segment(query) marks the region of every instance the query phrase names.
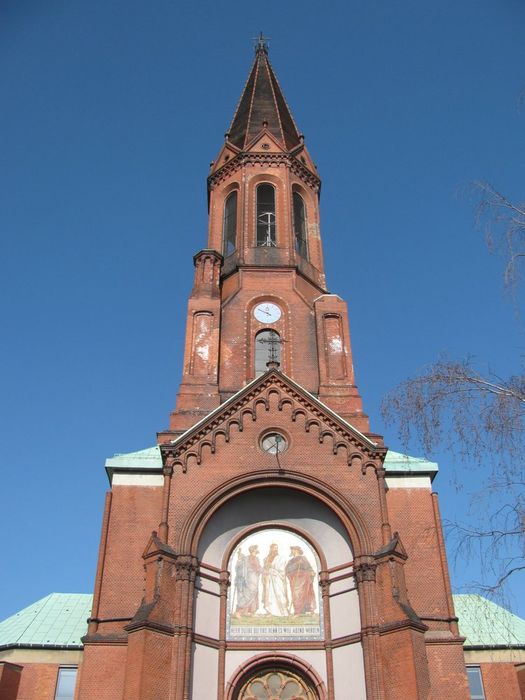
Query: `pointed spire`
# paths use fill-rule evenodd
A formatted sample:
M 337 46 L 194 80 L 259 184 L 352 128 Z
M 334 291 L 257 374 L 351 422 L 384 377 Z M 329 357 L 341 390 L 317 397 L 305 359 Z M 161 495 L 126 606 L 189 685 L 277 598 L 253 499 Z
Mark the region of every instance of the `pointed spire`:
M 255 59 L 230 127 L 228 134 L 229 141 L 239 148 L 244 149 L 251 140 L 265 128 L 280 142 L 286 150 L 291 150 L 302 143 L 301 136 L 296 126 L 274 72 L 268 58 L 268 42 L 261 32 L 255 43 Z

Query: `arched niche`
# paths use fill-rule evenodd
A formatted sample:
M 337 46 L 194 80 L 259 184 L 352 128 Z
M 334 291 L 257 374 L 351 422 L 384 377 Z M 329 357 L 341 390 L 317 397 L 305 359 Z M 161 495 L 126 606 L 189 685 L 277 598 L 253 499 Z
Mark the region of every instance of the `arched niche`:
M 229 500 L 216 511 L 207 523 L 200 537 L 197 556 L 202 562 L 222 569 L 225 555 L 243 532 L 254 526 L 268 526 L 277 523 L 281 526 L 287 524 L 297 528 L 309 538 L 325 561 L 328 568 L 351 561 L 353 557 L 352 546 L 344 526 L 334 512 L 326 505 L 319 500 L 308 494 L 289 488 L 268 487 L 251 490 L 240 494 Z
M 347 524 L 320 498 L 287 484 L 263 486 L 238 491 L 215 508 L 201 513 L 202 528 L 197 528 L 195 551 L 200 561 L 200 574 L 197 579 L 194 613 L 194 629 L 195 633 L 193 687 L 197 697 L 204 697 L 209 677 L 217 673 L 219 693 L 223 682 L 228 686 L 225 697 L 238 699 L 238 691 L 250 689 L 248 667 L 257 673 L 255 650 L 293 655 L 295 662 L 289 666 L 278 664 L 275 668 L 297 670 L 300 662 L 313 671 L 322 682 L 341 690 L 351 681 L 357 700 L 365 699 L 363 660 L 360 639 L 361 625 L 358 593 L 352 574 L 353 549 Z M 261 568 L 271 545 L 278 537 L 259 541 L 257 533 L 280 530 L 295 534 L 311 547 L 311 554 L 318 558 L 318 569 L 311 555 L 310 562 L 315 574 L 312 584 L 318 586 L 322 577 L 327 582 L 319 592 L 319 635 L 303 627 L 307 620 L 297 618 L 302 630 L 293 629 L 295 622 L 285 619 L 280 630 L 270 629 L 276 622 L 272 619 L 262 627 L 250 621 L 251 630 L 245 630 L 238 636 L 232 634 L 232 616 L 239 608 L 231 597 L 235 582 L 238 547 L 242 546 L 243 556 L 250 554 L 250 545 L 259 543 Z M 249 613 L 255 616 L 265 613 L 260 604 L 265 601 L 260 597 Z M 206 639 L 220 640 L 223 646 L 214 648 L 198 641 Z M 287 550 L 295 543 L 303 549 L 297 555 L 306 554 L 307 546 L 284 539 Z M 229 581 L 231 585 L 220 588 L 219 581 Z M 327 651 L 337 639 L 337 650 Z M 304 609 L 299 615 L 317 611 Z M 296 614 L 294 600 L 290 612 Z
M 243 530 L 240 540 L 236 538 L 234 546 L 227 549 L 224 564 L 229 573 L 230 583 L 228 590 L 226 614 L 227 618 L 226 635 L 229 640 L 260 641 L 321 640 L 325 637 L 324 613 L 320 587 L 320 571 L 324 566 L 317 550 L 305 533 L 287 522 L 282 523 L 272 522 Z

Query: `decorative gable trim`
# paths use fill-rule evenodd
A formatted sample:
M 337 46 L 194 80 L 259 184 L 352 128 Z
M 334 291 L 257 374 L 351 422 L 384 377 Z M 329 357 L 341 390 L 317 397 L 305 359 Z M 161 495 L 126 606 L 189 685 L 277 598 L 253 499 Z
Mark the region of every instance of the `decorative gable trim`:
M 272 143 L 276 147 L 280 153 L 285 153 L 287 152 L 280 141 L 265 127 L 261 129 L 261 131 L 245 146 L 244 151 L 247 152 L 263 152 L 267 150 L 261 146 L 257 147 L 258 143 L 266 139 Z
M 164 465 L 172 467 L 180 466 L 183 473 L 187 472 L 189 461 L 194 460 L 197 465 L 201 464 L 204 448 L 208 448 L 213 455 L 216 450 L 217 439 L 220 435 L 227 444 L 230 440 L 233 426 L 242 433 L 247 421 L 255 422 L 257 418 L 257 406 L 262 405 L 266 411 L 270 411 L 270 396 L 275 393 L 278 397 L 277 411 L 282 411 L 285 406 L 290 406 L 292 423 L 300 417 L 304 418 L 304 430 L 308 433 L 315 427 L 319 430 L 318 441 L 322 444 L 328 439 L 332 441 L 332 454 L 337 454 L 341 449 L 346 450 L 347 464 L 365 469 L 370 466 L 376 469 L 382 465 L 388 448 L 375 444 L 288 377 L 279 371 L 272 369 L 246 386 L 172 443 L 161 444 L 160 448 Z

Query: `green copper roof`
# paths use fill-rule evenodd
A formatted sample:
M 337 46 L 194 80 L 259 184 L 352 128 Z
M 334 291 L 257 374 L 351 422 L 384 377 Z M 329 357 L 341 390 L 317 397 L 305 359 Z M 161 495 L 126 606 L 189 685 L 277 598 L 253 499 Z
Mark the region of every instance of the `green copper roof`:
M 162 462 L 159 445 L 134 452 L 116 454 L 112 457 L 107 459 L 105 463 L 106 469 L 110 474 L 120 470 L 162 470 Z M 428 461 L 422 458 L 413 457 L 389 450 L 385 460 L 385 469 L 389 474 L 412 475 L 429 475 L 434 476 L 438 470 L 437 463 Z
M 52 593 L 15 614 L 0 623 L 0 648 L 17 646 L 26 647 L 55 647 L 82 648 L 81 637 L 86 634 L 87 626 L 87 620 L 90 615 L 92 604 L 92 594 L 72 594 Z
M 106 469 L 112 471 L 120 469 L 136 469 L 140 470 L 145 469 L 162 469 L 162 462 L 159 445 L 129 453 L 118 453 L 107 459 L 105 463 Z
M 0 623 L 0 648 L 13 647 L 55 647 L 82 648 L 81 637 L 87 633 L 87 620 L 90 614 L 92 602 L 92 594 L 67 594 L 53 593 L 31 605 Z M 498 605 L 479 595 L 471 594 L 457 594 L 453 597 L 461 635 L 466 637 L 465 648 L 475 647 L 492 648 L 525 647 L 525 621 Z
M 459 628 L 461 635 L 466 637 L 464 647 L 525 647 L 525 621 L 499 605 L 477 594 L 455 594 L 453 597 L 456 614 L 459 619 Z
M 386 456 L 384 464 L 387 474 L 414 475 L 428 475 L 433 478 L 438 471 L 438 463 L 427 461 L 426 459 L 407 455 L 389 450 Z

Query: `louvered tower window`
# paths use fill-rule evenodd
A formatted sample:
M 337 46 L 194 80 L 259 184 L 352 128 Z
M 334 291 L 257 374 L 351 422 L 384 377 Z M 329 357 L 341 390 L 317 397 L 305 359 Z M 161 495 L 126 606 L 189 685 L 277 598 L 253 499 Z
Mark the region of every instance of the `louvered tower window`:
M 304 201 L 298 192 L 293 192 L 293 217 L 294 223 L 295 245 L 297 253 L 307 260 L 308 257 L 306 219 L 306 209 Z
M 237 208 L 237 192 L 232 192 L 226 199 L 224 207 L 223 230 L 223 251 L 225 256 L 232 254 L 236 248 Z
M 262 184 L 257 187 L 257 208 L 256 221 L 257 237 L 256 242 L 258 247 L 276 247 L 275 204 L 275 191 L 274 187 L 268 184 Z

